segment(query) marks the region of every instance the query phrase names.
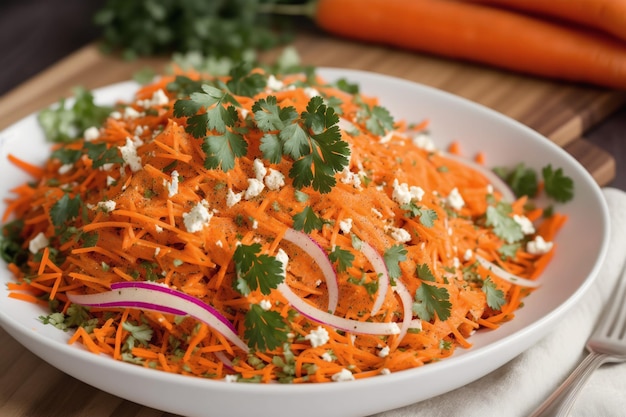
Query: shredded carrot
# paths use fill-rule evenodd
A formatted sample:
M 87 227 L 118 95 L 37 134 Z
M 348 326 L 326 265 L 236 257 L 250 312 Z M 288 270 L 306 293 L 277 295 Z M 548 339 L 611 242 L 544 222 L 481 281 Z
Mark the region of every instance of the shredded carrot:
M 128 103 L 140 116 L 108 117 L 93 143 L 112 149 L 133 141 L 141 167 L 135 170 L 126 161 L 98 167 L 85 155 L 68 170 L 60 170 L 60 161 L 52 158 L 39 168 L 12 154 L 9 159 L 35 178 L 37 186 L 15 187 L 3 220 L 16 217 L 24 221 L 21 237 L 28 261 L 8 265 L 17 282 L 9 286 L 10 297 L 43 305 L 55 299 L 64 314 L 75 314 L 67 294 L 93 294 L 109 290 L 114 282 L 157 281 L 209 304 L 232 323 L 241 338 L 246 339 L 246 315 L 251 305 L 263 303 L 289 325 L 288 342 L 269 350 L 244 352 L 211 326 L 191 318 L 133 308 L 92 308 L 68 342 L 82 344 L 90 351 L 169 372 L 219 379 L 228 375 L 259 382 L 287 381 L 297 383 L 328 382 L 347 370 L 357 379 L 420 366 L 449 357 L 457 348 L 470 349 L 472 332 L 494 330 L 511 318 L 531 291 L 497 276 L 475 262 L 475 254 L 524 279 L 538 279 L 554 253 L 532 254 L 521 244 L 515 256 L 502 257 L 499 251 L 508 243 L 484 223 L 487 207 L 502 198 L 497 190 L 491 194 L 488 180 L 464 164 L 418 146 L 412 135 L 427 135 L 428 119 L 411 124 L 399 121 L 382 135 L 371 131 L 361 106 L 378 106 L 376 98 L 348 93 L 318 79 L 315 89 L 327 99 L 335 99 L 339 115 L 351 125 L 340 132 L 350 148 L 349 166 L 335 173 L 336 185 L 326 194 L 307 186 L 296 191 L 291 173 L 293 160 L 285 155 L 278 163 L 263 160 L 264 133 L 249 123 L 255 101 L 274 96 L 281 108 L 292 105 L 298 114 L 306 111 L 310 92 L 299 85 L 308 80 L 300 74 L 283 76 L 284 89 L 258 92 L 253 98 L 235 95 L 232 101 L 240 104 L 237 126 L 247 142 L 247 154 L 236 159 L 231 170 L 207 169 L 204 143 L 186 131 L 187 119 L 174 116 L 175 95 L 164 88 L 176 78 L 167 75 L 138 91 L 136 101 Z M 339 301 L 333 315 L 354 321 L 402 324 L 404 300 L 389 286 L 378 312 L 372 312 L 380 277 L 357 244 L 365 241 L 380 255 L 393 248 L 405 251 L 397 262 L 398 279 L 417 303 L 420 289 L 431 288 L 443 293 L 450 304 L 449 316 L 410 317 L 422 324 L 402 335 L 351 334 L 297 313 L 277 288 L 264 295 L 258 290 L 239 292 L 234 254 L 239 245 L 259 244 L 263 254 L 274 256 L 283 250 L 289 258 L 284 281 L 298 296 L 321 311 L 328 307 L 328 288 L 322 268 L 309 255 L 284 237 L 295 224 L 294 215 L 309 207 L 324 225 L 307 233 L 327 254 L 339 247 L 351 255 L 350 265 L 335 267 Z M 525 216 L 536 224 L 537 233 L 523 238 L 524 243 L 538 235 L 551 242 L 567 219 L 558 212 L 547 218 L 524 197 L 510 203 L 511 214 Z M 82 206 L 67 230 L 59 230 L 57 204 L 64 196 L 80 199 Z M 206 207 L 211 220 L 193 231 L 184 219 L 197 206 Z M 265 181 L 259 195 L 246 196 L 251 178 Z M 501 295 L 501 305 L 490 305 L 486 292 L 487 277 L 494 292 Z M 28 244 L 42 236 L 47 240 L 45 246 L 32 254 Z M 313 342 L 312 331 L 328 335 L 320 344 Z M 447 151 L 461 155 L 461 142 L 454 142 Z M 85 138 L 79 138 L 70 149 L 84 149 Z M 276 186 L 268 180 L 270 173 L 283 182 Z M 487 151 L 476 154 L 476 161 L 483 164 Z M 153 103 L 152 95 L 166 98 L 165 102 Z M 201 75 L 185 74 L 196 81 Z

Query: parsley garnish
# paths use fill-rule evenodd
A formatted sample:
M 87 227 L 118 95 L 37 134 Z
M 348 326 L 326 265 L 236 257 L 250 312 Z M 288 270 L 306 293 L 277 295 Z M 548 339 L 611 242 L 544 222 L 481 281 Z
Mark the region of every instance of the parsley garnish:
M 574 187 L 573 180 L 563 174 L 562 168 L 558 168 L 557 170 L 553 170 L 552 166 L 548 165 L 542 169 L 542 173 L 544 180 L 544 187 L 546 194 L 558 202 L 567 202 L 573 198 Z
M 394 121 L 389 111 L 385 108 L 379 105 L 370 106 L 362 101 L 358 96 L 356 96 L 357 102 L 360 106 L 362 114 L 360 116 L 361 120 L 364 120 L 366 128 L 371 132 L 377 135 L 382 136 L 394 129 Z
M 279 313 L 271 310 L 267 311 L 257 304 L 252 304 L 245 317 L 245 327 L 244 336 L 248 341 L 248 346 L 259 351 L 273 350 L 283 343 L 287 341 L 287 335 L 288 327 Z
M 293 218 L 294 222 L 293 227 L 296 230 L 303 231 L 306 233 L 310 233 L 314 230 L 321 230 L 325 222 L 325 221 L 316 214 L 311 207 L 307 206 L 303 210 L 303 211 L 294 215 Z
M 494 282 L 488 277 L 483 283 L 482 290 L 485 293 L 487 301 L 487 305 L 491 308 L 495 310 L 500 310 L 506 301 L 505 296 L 503 291 L 497 288 Z
M 261 245 L 257 243 L 249 245 L 240 244 L 233 255 L 238 279 L 242 279 L 248 288 L 252 290 L 259 289 L 263 295 L 267 295 L 281 283 L 284 279 L 282 263 L 274 257 L 266 254 L 260 254 L 261 250 Z
M 440 288 L 436 286 L 422 283 L 415 293 L 415 301 L 412 306 L 412 310 L 421 320 L 429 321 L 434 318 L 435 313 L 440 320 L 445 321 L 450 315 L 452 306 L 449 300 L 449 294 L 446 288 Z
M 390 247 L 384 252 L 383 257 L 386 266 L 389 274 L 390 278 L 395 279 L 401 277 L 401 271 L 399 263 L 406 260 L 407 251 L 405 247 L 401 244 L 397 244 Z
M 500 167 L 493 170 L 499 176 L 504 179 L 511 188 L 514 194 L 519 197 L 525 195 L 531 197 L 536 196 L 538 189 L 538 182 L 536 172 L 532 169 L 527 167 L 522 163 L 520 163 L 512 170 L 509 173 L 507 169 Z

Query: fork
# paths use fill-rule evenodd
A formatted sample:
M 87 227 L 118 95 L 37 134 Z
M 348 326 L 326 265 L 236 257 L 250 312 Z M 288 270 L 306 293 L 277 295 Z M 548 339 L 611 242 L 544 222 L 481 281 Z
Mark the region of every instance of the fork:
M 604 363 L 617 362 L 626 362 L 626 267 L 621 274 L 610 298 L 597 324 L 596 328 L 587 342 L 586 347 L 589 353 L 567 379 L 532 413 L 529 417 L 564 417 L 568 415 L 575 402 L 577 395 L 593 372 Z

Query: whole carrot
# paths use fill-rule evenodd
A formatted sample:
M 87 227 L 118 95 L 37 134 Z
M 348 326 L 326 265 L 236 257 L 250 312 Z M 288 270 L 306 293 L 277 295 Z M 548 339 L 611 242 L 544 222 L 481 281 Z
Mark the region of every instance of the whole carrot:
M 317 25 L 330 33 L 349 38 L 378 43 L 454 58 L 474 61 L 524 73 L 621 89 L 626 89 L 626 44 L 603 35 L 552 23 L 510 11 L 475 4 L 446 0 L 319 0 L 314 15 Z
M 626 41 L 626 2 L 622 0 L 551 0 L 547 1 L 511 0 L 463 0 L 470 2 L 481 3 L 500 7 L 504 7 L 568 21 L 583 25 L 606 32 Z

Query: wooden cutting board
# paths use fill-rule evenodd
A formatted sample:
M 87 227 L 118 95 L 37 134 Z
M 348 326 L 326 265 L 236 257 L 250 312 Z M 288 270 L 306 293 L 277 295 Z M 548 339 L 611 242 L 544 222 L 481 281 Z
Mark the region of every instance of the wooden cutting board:
M 315 32 L 303 32 L 293 42 L 300 56 L 303 64 L 366 70 L 403 78 L 438 88 L 466 98 L 496 110 L 523 123 L 544 135 L 576 157 L 589 171 L 601 186 L 611 181 L 615 174 L 614 160 L 611 155 L 581 138 L 587 129 L 602 120 L 626 101 L 626 92 L 551 81 L 516 74 L 469 63 L 459 62 L 385 47 L 342 40 Z M 155 58 L 125 61 L 112 56 L 103 55 L 95 44 L 90 44 L 0 98 L 0 129 L 41 108 L 71 94 L 71 88 L 79 85 L 89 88 L 94 88 L 131 78 L 137 70 L 148 67 L 161 71 L 167 67 L 168 60 Z M 281 53 L 279 49 L 261 55 L 261 60 L 271 62 Z

